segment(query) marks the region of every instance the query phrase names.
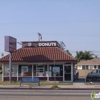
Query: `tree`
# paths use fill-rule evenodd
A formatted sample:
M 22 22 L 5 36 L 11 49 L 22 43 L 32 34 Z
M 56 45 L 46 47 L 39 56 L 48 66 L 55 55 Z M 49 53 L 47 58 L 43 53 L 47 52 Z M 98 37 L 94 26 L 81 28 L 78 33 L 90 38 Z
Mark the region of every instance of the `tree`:
M 3 55 L 5 54 L 1 53 L 1 57 L 5 56 Z
M 95 58 L 98 58 L 97 54 L 96 56 L 95 54 Z
M 5 56 L 3 55 L 5 54 L 1 53 L 1 57 Z
M 95 55 L 90 51 L 85 51 L 84 54 L 84 60 L 87 60 L 95 58 L 93 56 Z
M 77 52 L 79 51 L 76 52 L 76 57 L 75 57 L 77 61 L 78 62 L 82 60 L 89 60 L 95 58 L 93 56 L 95 55 L 90 51 L 84 51 L 86 52 L 81 51 Z
M 69 51 L 69 50 L 64 51 L 66 52 L 70 55 L 72 56 L 72 55 Z
M 77 61 L 78 62 L 83 59 L 83 55 L 84 55 L 83 51 L 78 51 L 80 52 L 76 51 L 76 57 L 75 57 Z

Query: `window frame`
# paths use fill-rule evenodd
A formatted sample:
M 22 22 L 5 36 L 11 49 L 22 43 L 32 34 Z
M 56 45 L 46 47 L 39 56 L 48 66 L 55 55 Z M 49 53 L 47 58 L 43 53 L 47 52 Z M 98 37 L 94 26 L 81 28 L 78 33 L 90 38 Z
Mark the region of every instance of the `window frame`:
M 45 66 L 44 65 L 40 65 L 38 66 L 37 64 L 36 69 L 36 77 L 45 77 L 46 76 L 45 73 Z M 40 67 L 41 67 L 41 68 L 40 69 Z M 38 71 L 37 72 L 37 70 L 38 70 Z M 41 70 L 42 70 L 42 71 L 41 72 Z M 39 74 L 41 75 L 38 75 Z
M 85 70 L 85 65 L 82 65 L 82 70 Z
M 96 69 L 96 65 L 94 65 L 94 69 Z
M 52 65 L 49 65 L 49 69 L 51 74 L 51 77 L 54 77 L 56 75 L 53 75 L 53 67 L 59 67 L 60 69 L 60 75 L 55 77 L 63 77 L 63 65 L 54 65 L 56 66 Z
M 89 69 L 89 65 L 84 66 L 87 67 L 84 69 L 88 70 Z
M 12 64 L 12 77 L 17 77 L 17 64 Z M 4 66 L 4 77 L 9 77 L 9 72 L 10 74 L 9 70 L 9 66 L 10 65 L 6 64 Z

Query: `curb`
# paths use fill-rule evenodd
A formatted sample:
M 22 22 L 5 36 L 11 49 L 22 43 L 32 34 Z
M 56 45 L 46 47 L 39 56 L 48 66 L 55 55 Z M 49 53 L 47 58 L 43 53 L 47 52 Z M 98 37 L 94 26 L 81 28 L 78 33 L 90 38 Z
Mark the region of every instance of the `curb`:
M 4 88 L 0 87 L 0 89 L 5 89 L 16 90 L 20 90 L 18 89 L 23 90 L 100 90 L 100 88 L 59 88 L 55 89 L 49 88 L 30 88 L 32 87 L 28 88 Z

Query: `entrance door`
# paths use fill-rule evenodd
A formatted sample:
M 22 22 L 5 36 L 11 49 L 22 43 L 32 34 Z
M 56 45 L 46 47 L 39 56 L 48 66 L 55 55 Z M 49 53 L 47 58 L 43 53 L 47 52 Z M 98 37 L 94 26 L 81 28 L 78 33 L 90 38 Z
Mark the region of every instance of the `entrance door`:
M 71 65 L 65 65 L 64 68 L 64 81 L 71 81 Z

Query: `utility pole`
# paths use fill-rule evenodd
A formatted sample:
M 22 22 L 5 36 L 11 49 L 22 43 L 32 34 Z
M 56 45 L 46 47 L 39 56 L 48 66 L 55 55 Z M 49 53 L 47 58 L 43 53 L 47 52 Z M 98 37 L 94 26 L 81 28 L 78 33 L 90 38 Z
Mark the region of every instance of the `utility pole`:
M 10 51 L 9 58 L 9 83 L 12 83 L 12 53 Z
M 55 62 L 55 57 L 54 60 L 54 76 L 55 86 L 56 84 L 56 73 Z
M 12 83 L 12 52 L 10 52 L 9 57 L 9 83 Z M 17 43 L 21 45 L 23 45 L 19 42 L 15 42 Z

